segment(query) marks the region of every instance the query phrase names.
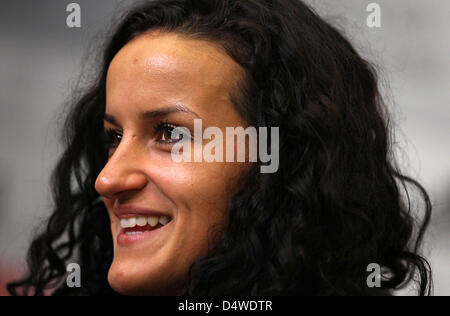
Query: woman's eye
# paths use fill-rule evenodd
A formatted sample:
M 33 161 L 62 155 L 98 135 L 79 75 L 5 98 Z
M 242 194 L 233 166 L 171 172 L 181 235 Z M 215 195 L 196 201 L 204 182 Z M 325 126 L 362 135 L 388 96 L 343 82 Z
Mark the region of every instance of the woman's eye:
M 180 128 L 174 125 L 166 123 L 163 123 L 156 128 L 156 140 L 159 142 L 169 144 L 175 143 L 179 142 L 183 140 L 184 136 L 181 132 L 180 134 Z
M 108 130 L 104 132 L 104 144 L 107 150 L 109 150 L 109 151 L 118 147 L 121 141 L 123 136 L 122 135 L 120 132 L 112 130 Z

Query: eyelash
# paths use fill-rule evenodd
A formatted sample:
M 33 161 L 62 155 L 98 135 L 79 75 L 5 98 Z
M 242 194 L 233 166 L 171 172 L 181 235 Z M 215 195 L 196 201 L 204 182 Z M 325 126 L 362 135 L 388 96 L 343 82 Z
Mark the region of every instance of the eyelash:
M 106 129 L 103 133 L 103 142 L 105 149 L 109 151 L 118 147 L 123 136 L 122 133 L 117 130 L 113 129 Z M 164 121 L 157 124 L 154 129 L 154 135 L 158 135 L 166 129 L 172 131 L 179 126 L 166 121 Z M 158 143 L 164 145 L 170 145 L 178 142 L 181 140 L 157 140 Z M 120 136 L 120 140 L 116 139 Z
M 104 149 L 108 151 L 112 149 L 117 148 L 119 143 L 120 143 L 120 139 L 119 141 L 115 138 L 118 136 L 122 137 L 122 134 L 116 130 L 112 129 L 107 129 L 106 131 L 105 129 L 102 136 L 103 140 Z
M 169 130 L 170 128 L 171 133 L 175 128 L 179 127 L 178 126 L 167 121 L 163 121 L 156 125 L 154 131 L 154 135 L 159 135 L 159 133 L 165 129 Z M 157 140 L 158 143 L 165 144 L 173 144 L 178 142 L 180 140 L 171 140 L 167 141 L 161 140 Z

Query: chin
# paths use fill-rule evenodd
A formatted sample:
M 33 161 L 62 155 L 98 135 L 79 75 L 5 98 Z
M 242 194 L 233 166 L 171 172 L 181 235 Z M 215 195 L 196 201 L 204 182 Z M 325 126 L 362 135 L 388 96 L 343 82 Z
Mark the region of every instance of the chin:
M 108 273 L 108 281 L 113 290 L 121 295 L 130 296 L 162 296 L 179 295 L 181 286 L 174 286 L 176 282 L 172 282 L 164 270 L 157 271 L 135 271 L 136 267 L 134 265 L 130 270 L 130 265 L 122 265 L 113 262 Z

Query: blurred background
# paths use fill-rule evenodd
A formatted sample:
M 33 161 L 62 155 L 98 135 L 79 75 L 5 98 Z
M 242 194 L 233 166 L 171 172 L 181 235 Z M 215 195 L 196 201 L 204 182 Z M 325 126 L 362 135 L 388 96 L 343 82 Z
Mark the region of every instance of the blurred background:
M 68 28 L 66 7 L 72 1 L 52 0 L 2 0 L 0 6 L 0 295 L 5 294 L 4 283 L 23 271 L 26 251 L 33 234 L 51 210 L 49 183 L 50 172 L 61 149 L 58 144 L 58 116 L 73 87 L 84 70 L 82 66 L 110 26 L 112 17 L 135 1 L 118 0 L 74 1 L 81 6 L 81 28 Z M 434 207 L 432 224 L 425 245 L 425 255 L 430 259 L 434 274 L 434 295 L 450 295 L 450 27 L 450 0 L 419 0 L 375 1 L 381 6 L 381 28 L 371 28 L 366 25 L 366 6 L 373 1 L 351 0 L 310 0 L 310 4 L 324 17 L 343 31 L 363 55 L 379 66 L 380 75 L 386 84 L 384 94 L 396 121 L 402 166 L 408 174 L 419 179 L 430 193 Z

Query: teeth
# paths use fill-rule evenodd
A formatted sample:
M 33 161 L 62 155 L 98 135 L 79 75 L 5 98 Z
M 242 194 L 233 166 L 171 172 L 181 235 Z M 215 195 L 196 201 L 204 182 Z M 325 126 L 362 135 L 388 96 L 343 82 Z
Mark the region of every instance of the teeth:
M 132 217 L 128 219 L 128 227 L 130 227 L 131 228 L 136 226 L 136 217 Z
M 120 220 L 120 224 L 121 228 L 132 228 L 138 226 L 143 227 L 147 225 L 148 224 L 152 227 L 156 227 L 159 223 L 164 226 L 165 225 L 170 222 L 171 218 L 167 216 L 163 216 L 159 217 L 155 216 L 144 217 L 140 216 L 141 217 L 131 217 L 127 219 L 122 219 Z
M 122 228 L 131 228 L 136 226 L 136 218 L 129 218 L 127 219 L 121 219 L 120 224 Z
M 170 221 L 169 217 L 165 216 L 161 216 L 159 219 L 159 223 L 164 226 L 165 225 Z
M 148 225 L 147 224 L 147 217 L 138 217 L 136 221 L 136 224 L 141 227 Z
M 151 227 L 153 227 L 157 226 L 158 222 L 159 222 L 159 218 L 157 217 L 152 216 L 148 217 L 148 222 Z
M 142 234 L 143 232 L 138 231 L 136 232 L 127 232 L 124 234 L 128 235 L 132 235 L 130 236 Z

